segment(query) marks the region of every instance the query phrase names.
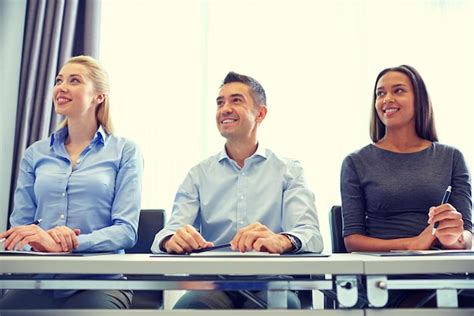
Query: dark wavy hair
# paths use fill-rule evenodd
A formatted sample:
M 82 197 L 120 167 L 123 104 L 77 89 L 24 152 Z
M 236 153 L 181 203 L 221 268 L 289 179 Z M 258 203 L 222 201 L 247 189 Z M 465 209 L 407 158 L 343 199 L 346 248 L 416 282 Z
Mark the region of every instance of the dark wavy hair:
M 434 117 L 432 106 L 424 81 L 416 69 L 407 65 L 403 65 L 396 67 L 386 68 L 379 73 L 376 79 L 373 92 L 373 98 L 370 123 L 370 136 L 374 144 L 384 137 L 385 133 L 385 126 L 380 119 L 375 108 L 375 105 L 377 97 L 376 92 L 377 88 L 377 84 L 381 77 L 388 72 L 397 72 L 405 74 L 411 82 L 414 94 L 415 112 L 415 127 L 417 135 L 421 138 L 431 141 L 438 141 L 438 138 L 435 126 Z
M 257 106 L 266 105 L 266 94 L 264 89 L 262 85 L 256 80 L 252 77 L 236 73 L 231 71 L 227 74 L 222 83 L 221 87 L 226 84 L 234 82 L 238 82 L 242 83 L 246 85 L 250 88 L 253 99 Z

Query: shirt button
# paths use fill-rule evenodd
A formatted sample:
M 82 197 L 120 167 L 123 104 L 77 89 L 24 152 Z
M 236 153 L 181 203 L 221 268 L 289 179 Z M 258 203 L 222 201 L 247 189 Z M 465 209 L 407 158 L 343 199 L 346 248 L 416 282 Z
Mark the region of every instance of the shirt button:
M 76 163 L 80 163 L 81 161 L 81 159 L 77 159 Z
M 240 199 L 244 199 L 244 196 L 242 195 L 241 194 Z
M 64 191 L 62 194 L 63 198 L 66 194 Z
M 65 217 L 64 213 L 63 215 L 62 213 L 60 216 L 60 219 L 64 219 Z
M 242 172 L 241 175 L 244 176 L 245 176 L 245 172 Z

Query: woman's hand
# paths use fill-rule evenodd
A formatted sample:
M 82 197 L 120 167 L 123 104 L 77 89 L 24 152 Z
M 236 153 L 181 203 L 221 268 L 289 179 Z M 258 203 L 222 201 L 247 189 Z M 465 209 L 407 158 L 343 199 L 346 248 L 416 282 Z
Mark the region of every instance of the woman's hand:
M 72 229 L 66 226 L 58 226 L 51 229 L 46 232 L 53 238 L 53 240 L 60 245 L 63 252 L 69 252 L 77 248 L 79 244 L 76 236 L 80 234 L 80 229 Z
M 429 250 L 432 246 L 436 240 L 436 239 L 434 235 L 433 237 L 432 230 L 433 225 L 428 225 L 418 236 L 411 238 L 410 237 L 410 242 L 408 244 L 407 250 Z
M 458 244 L 460 240 L 464 231 L 464 223 L 462 218 L 462 214 L 455 209 L 450 203 L 446 203 L 430 209 L 428 223 L 433 224 L 438 222 L 438 226 L 435 231 L 435 235 L 441 244 L 443 248 L 451 248 Z
M 24 246 L 28 244 L 36 251 L 51 252 L 62 252 L 61 245 L 55 242 L 51 236 L 45 231 L 37 225 L 31 224 L 33 225 L 27 225 L 17 226 L 13 227 L 1 234 L 0 233 L 0 238 L 6 238 L 4 245 L 5 250 L 22 250 Z

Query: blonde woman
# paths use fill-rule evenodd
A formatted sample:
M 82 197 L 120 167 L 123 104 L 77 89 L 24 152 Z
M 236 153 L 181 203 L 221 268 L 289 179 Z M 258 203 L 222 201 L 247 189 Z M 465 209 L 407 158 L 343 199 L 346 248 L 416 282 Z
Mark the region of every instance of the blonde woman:
M 14 199 L 14 209 L 10 219 L 12 228 L 0 234 L 0 238 L 6 238 L 4 245 L 6 250 L 27 249 L 33 251 L 58 252 L 108 252 L 123 253 L 124 249 L 132 247 L 137 239 L 137 230 L 140 206 L 142 167 L 142 157 L 136 145 L 128 140 L 114 135 L 109 112 L 109 82 L 105 69 L 94 59 L 87 56 L 78 56 L 70 59 L 62 68 L 57 76 L 53 92 L 55 112 L 66 117 L 57 131 L 47 139 L 36 142 L 26 150 L 22 161 Z M 43 291 L 9 290 L 0 301 L 0 308 L 22 309 L 53 308 L 128 308 L 131 303 L 132 291 Z M 121 275 L 96 276 L 96 278 L 122 278 Z M 82 278 L 78 275 L 70 276 L 64 278 Z

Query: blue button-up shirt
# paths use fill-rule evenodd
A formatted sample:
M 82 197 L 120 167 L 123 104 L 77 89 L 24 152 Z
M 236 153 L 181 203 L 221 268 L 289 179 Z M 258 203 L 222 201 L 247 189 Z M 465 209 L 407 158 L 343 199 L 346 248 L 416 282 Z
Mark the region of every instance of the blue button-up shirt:
M 141 183 L 143 164 L 143 159 L 136 145 L 130 141 L 123 138 L 108 134 L 100 127 L 89 146 L 84 149 L 73 168 L 64 144 L 68 132 L 66 126 L 56 132 L 48 139 L 36 142 L 26 150 L 21 162 L 20 171 L 14 198 L 14 209 L 9 222 L 14 226 L 30 224 L 37 219 L 43 219 L 39 226 L 45 230 L 61 225 L 81 229 L 78 237 L 79 247 L 73 251 L 80 252 L 114 252 L 121 253 L 124 249 L 132 247 L 137 242 L 137 231 L 141 198 Z
M 164 228 L 156 235 L 152 248 L 152 252 L 161 252 L 160 246 L 163 239 L 175 233 L 176 230 L 187 224 L 193 225 L 202 235 L 206 240 L 218 244 L 229 243 L 240 229 L 257 221 L 265 225 L 275 233 L 288 233 L 298 238 L 302 243 L 301 251 L 321 252 L 323 248 L 323 243 L 319 228 L 318 218 L 314 202 L 314 195 L 307 186 L 304 178 L 303 169 L 298 161 L 280 158 L 268 149 L 263 149 L 259 149 L 250 157 L 245 160 L 244 167 L 240 168 L 237 163 L 228 156 L 225 149 L 217 155 L 211 157 L 192 168 L 176 194 L 171 218 Z

